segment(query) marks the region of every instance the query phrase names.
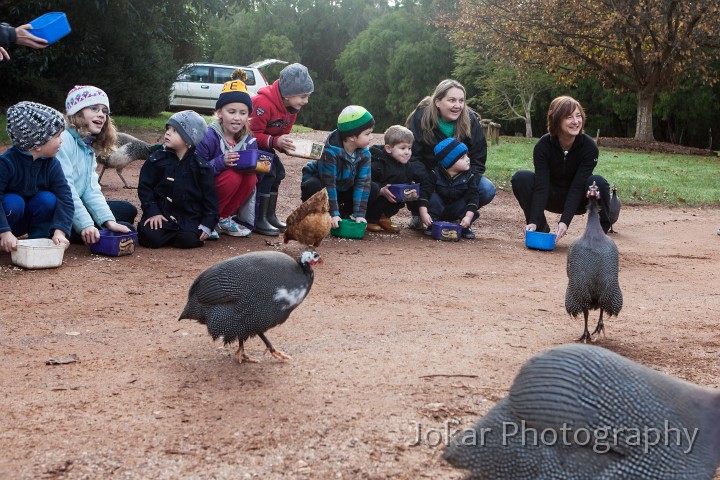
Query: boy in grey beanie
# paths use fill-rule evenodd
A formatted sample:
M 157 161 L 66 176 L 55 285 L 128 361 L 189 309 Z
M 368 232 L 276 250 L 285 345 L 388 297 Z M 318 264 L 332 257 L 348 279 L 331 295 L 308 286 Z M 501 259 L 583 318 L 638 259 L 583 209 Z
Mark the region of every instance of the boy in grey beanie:
M 310 95 L 314 92 L 314 84 L 306 66 L 295 63 L 285 67 L 280 73 L 279 79 L 271 85 L 261 88 L 253 99 L 253 110 L 250 119 L 250 127 L 258 143 L 258 148 L 274 154 L 271 171 L 260 180 L 257 186 L 257 213 L 255 231 L 263 235 L 276 236 L 285 231 L 285 223 L 278 218 L 276 213 L 279 187 L 285 176 L 285 170 L 277 152 L 294 155 L 295 146 L 289 134 L 302 107 L 308 103 Z
M 0 158 L 0 251 L 9 252 L 17 248 L 17 237 L 26 234 L 31 238 L 51 238 L 56 245 L 68 246 L 74 208 L 71 191 L 59 162 L 55 157 L 62 143 L 61 135 L 65 125 L 62 115 L 51 107 L 31 102 L 21 102 L 7 109 L 7 130 L 13 145 Z
M 138 193 L 143 213 L 137 229 L 139 244 L 149 248 L 168 246 L 179 248 L 194 248 L 203 246 L 216 226 L 219 217 L 217 197 L 213 171 L 207 162 L 195 153 L 195 147 L 205 136 L 207 125 L 202 117 L 193 111 L 188 110 L 173 114 L 167 122 L 163 149 L 153 153 L 143 165 L 139 176 Z

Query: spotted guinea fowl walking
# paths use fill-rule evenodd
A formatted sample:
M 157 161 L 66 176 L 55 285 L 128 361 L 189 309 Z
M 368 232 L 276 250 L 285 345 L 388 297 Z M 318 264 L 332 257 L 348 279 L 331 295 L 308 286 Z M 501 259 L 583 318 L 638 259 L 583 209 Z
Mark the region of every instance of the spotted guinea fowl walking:
M 607 214 L 610 224 L 610 228 L 608 233 L 618 233 L 614 230 L 613 225 L 618 221 L 621 208 L 621 202 L 617 195 L 617 187 L 614 183 L 611 188 L 611 197 L 608 202 L 608 210 Z
M 124 184 L 124 187 L 129 189 L 136 188 L 129 185 L 122 175 L 122 170 L 135 160 L 146 160 L 150 154 L 163 147 L 159 144 L 151 145 L 129 134 L 118 132 L 117 136 L 116 145 L 118 148 L 107 156 L 97 156 L 97 162 L 103 166 L 98 179 L 98 184 L 101 180 L 106 168 L 114 168 Z
M 648 368 L 601 347 L 577 344 L 569 344 L 540 353 L 523 365 L 509 390 L 509 394 L 498 403 L 472 428 L 462 431 L 452 441 L 442 457 L 454 467 L 471 470 L 471 479 L 506 480 L 562 479 L 567 480 L 665 479 L 711 480 L 720 462 L 720 391 L 698 386 Z
M 579 340 L 586 342 L 592 338 L 588 329 L 588 320 L 589 310 L 600 309 L 599 321 L 593 335 L 604 332 L 603 314 L 606 313 L 610 316 L 617 316 L 623 306 L 623 299 L 619 284 L 619 260 L 617 246 L 602 230 L 599 217 L 599 208 L 600 192 L 594 182 L 587 192 L 588 201 L 588 216 L 586 228 L 583 234 L 572 243 L 568 251 L 567 264 L 568 285 L 566 290 L 565 305 L 567 312 L 574 317 L 583 312 L 585 324 L 584 332 Z
M 210 267 L 200 274 L 190 287 L 187 303 L 178 320 L 193 319 L 207 325 L 208 331 L 214 340 L 222 336 L 226 345 L 238 339 L 240 345 L 235 356 L 240 364 L 244 361 L 258 362 L 244 352 L 244 341 L 257 334 L 275 358 L 290 359 L 288 355 L 274 348 L 265 335 L 266 330 L 285 322 L 293 310 L 304 300 L 313 284 L 314 276 L 312 266 L 323 261 L 316 251 L 304 251 L 297 261 L 283 252 L 263 251 L 247 253 L 224 261 Z

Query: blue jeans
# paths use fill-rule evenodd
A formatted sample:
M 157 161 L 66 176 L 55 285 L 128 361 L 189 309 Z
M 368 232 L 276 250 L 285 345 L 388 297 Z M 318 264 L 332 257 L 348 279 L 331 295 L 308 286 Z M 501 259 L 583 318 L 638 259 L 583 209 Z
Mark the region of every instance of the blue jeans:
M 493 200 L 496 195 L 496 188 L 492 182 L 487 177 L 483 175 L 479 183 L 478 187 L 480 195 L 479 198 L 479 208 L 488 205 Z M 419 202 L 410 202 L 406 204 L 408 209 L 414 217 L 419 215 Z
M 53 218 L 57 202 L 57 198 L 53 193 L 46 191 L 40 191 L 34 196 L 25 198 L 20 195 L 11 193 L 5 194 L 2 201 L 4 210 L 7 216 L 7 220 L 13 234 L 17 237 L 27 233 L 30 238 L 49 238 L 53 235 L 50 231 L 50 224 Z

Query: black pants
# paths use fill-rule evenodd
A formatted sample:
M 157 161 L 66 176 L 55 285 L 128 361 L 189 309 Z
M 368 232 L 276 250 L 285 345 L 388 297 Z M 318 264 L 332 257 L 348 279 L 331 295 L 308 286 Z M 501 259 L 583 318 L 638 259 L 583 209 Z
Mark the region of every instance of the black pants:
M 134 224 L 137 213 L 137 207 L 126 201 L 107 201 L 108 206 L 113 214 L 113 215 L 118 223 L 128 227 L 132 230 L 135 230 Z M 72 229 L 70 240 L 71 243 L 80 244 L 84 243 L 80 233 Z M 99 230 L 103 226 L 95 225 Z
M 535 179 L 535 172 L 526 170 L 522 170 L 515 173 L 511 179 L 512 189 L 515 196 L 525 215 L 526 224 L 531 223 L 530 219 Z M 606 234 L 610 227 L 610 223 L 607 214 L 610 195 L 610 185 L 601 175 L 591 175 L 586 182 L 586 190 L 595 182 L 599 189 L 601 196 L 601 210 L 599 214 L 601 226 Z M 543 209 L 560 215 L 564 210 L 568 191 L 551 183 L 547 203 Z M 586 213 L 588 201 L 584 193 L 580 202 L 575 208 L 575 215 L 580 215 Z M 548 226 L 544 214 L 543 216 L 542 225 L 537 225 L 537 231 L 544 231 Z
M 338 206 L 341 217 L 349 217 L 353 212 L 353 189 L 343 192 L 336 189 L 337 195 Z M 312 177 L 301 183 L 301 201 L 305 201 L 313 195 L 321 190 L 324 186 L 319 178 Z M 379 188 L 376 183 L 371 183 L 371 188 L 368 200 L 368 213 L 379 196 Z M 366 211 L 366 219 L 368 214 Z
M 278 193 L 280 182 L 285 178 L 286 174 L 284 166 L 277 154 L 275 154 L 272 163 L 270 172 L 264 175 L 257 185 L 257 193 L 261 194 Z
M 205 243 L 198 238 L 202 232 L 200 229 L 195 232 L 162 228 L 153 230 L 147 226 L 143 226 L 142 218 L 137 228 L 138 234 L 138 242 L 143 247 L 155 249 L 168 246 L 185 249 L 202 247 Z

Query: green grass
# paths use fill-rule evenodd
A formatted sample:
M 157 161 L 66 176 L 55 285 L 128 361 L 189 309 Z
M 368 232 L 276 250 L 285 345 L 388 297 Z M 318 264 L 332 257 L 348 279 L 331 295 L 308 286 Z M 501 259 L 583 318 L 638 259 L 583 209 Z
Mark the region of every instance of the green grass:
M 661 204 L 677 206 L 720 206 L 720 183 L 716 180 L 720 170 L 720 159 L 716 157 L 677 155 L 628 151 L 601 147 L 598 163 L 594 173 L 604 176 L 610 183 L 617 184 L 619 197 L 626 203 L 651 204 Z M 513 173 L 520 169 L 533 169 L 532 152 L 537 139 L 502 137 L 499 144 L 489 146 L 486 175 L 500 188 L 510 190 L 510 179 Z
M 720 184 L 717 179 L 720 169 L 720 158 L 627 151 L 601 147 L 599 161 L 595 173 L 602 175 L 611 183 L 617 183 L 620 198 L 627 203 L 720 207 Z M 500 188 L 510 190 L 510 176 L 519 169 L 533 169 L 532 158 L 533 147 L 537 140 L 515 137 L 501 137 L 500 144 L 488 146 L 487 176 Z M 116 125 L 120 131 L 156 130 L 160 136 L 171 113 L 163 112 L 153 117 L 112 116 Z M 5 127 L 6 115 L 0 115 L 0 144 L 10 144 Z M 296 124 L 292 132 L 305 132 L 313 130 Z M 204 116 L 207 121 L 211 122 L 212 116 Z

